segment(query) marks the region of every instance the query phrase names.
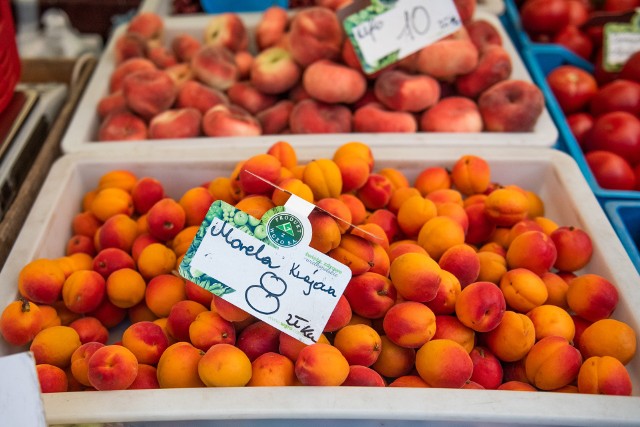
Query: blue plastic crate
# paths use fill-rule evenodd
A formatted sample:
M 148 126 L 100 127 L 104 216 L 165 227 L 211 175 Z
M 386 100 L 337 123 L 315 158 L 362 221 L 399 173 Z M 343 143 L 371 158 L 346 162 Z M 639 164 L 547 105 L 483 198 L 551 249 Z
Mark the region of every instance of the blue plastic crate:
M 640 274 L 640 201 L 623 200 L 625 201 L 609 201 L 604 204 L 605 211 L 628 254 Z
M 201 0 L 200 2 L 204 11 L 208 13 L 217 14 L 215 13 L 233 12 L 238 13 L 263 11 L 272 6 L 279 6 L 283 8 L 288 8 L 288 0 Z
M 572 156 L 575 160 L 592 190 L 601 203 L 614 199 L 629 199 L 640 200 L 640 191 L 633 191 L 611 190 L 600 187 L 586 162 L 583 151 L 572 133 L 564 114 L 550 88 L 545 77 L 554 69 L 561 65 L 575 65 L 593 74 L 593 64 L 585 60 L 562 46 L 551 44 L 534 44 L 521 52 L 534 81 L 544 93 L 546 105 L 559 132 L 559 142 L 558 147 Z

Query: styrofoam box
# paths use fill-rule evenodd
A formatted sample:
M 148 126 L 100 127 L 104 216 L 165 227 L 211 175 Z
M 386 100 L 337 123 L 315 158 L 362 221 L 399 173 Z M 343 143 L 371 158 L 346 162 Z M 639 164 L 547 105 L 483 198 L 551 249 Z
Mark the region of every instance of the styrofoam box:
M 282 420 L 270 425 L 327 425 L 318 421 L 331 419 L 333 425 L 349 421 L 349 425 L 454 425 L 572 425 L 593 426 L 638 424 L 640 417 L 640 356 L 626 365 L 632 378 L 635 396 L 631 397 L 502 391 L 400 388 L 320 387 L 170 389 L 47 394 L 43 397 L 48 423 L 126 422 L 186 420 L 216 420 L 227 425 L 265 425 L 276 419 Z M 436 165 L 450 167 L 461 155 L 473 153 L 489 161 L 494 182 L 519 185 L 540 195 L 545 203 L 546 215 L 561 224 L 581 227 L 589 233 L 594 243 L 593 259 L 584 272 L 598 273 L 616 285 L 621 299 L 613 317 L 628 323 L 635 331 L 640 331 L 640 279 L 610 224 L 573 160 L 564 153 L 544 148 L 418 147 L 406 150 L 389 147 L 374 147 L 375 169 L 398 167 L 411 181 L 426 167 Z M 157 151 L 138 161 L 122 151 L 107 156 L 96 153 L 77 153 L 61 157 L 52 168 L 0 275 L 0 307 L 15 299 L 19 271 L 28 261 L 41 257 L 55 258 L 63 255 L 66 242 L 71 232 L 71 219 L 78 211 L 83 194 L 95 187 L 100 176 L 111 169 L 127 169 L 139 176 L 152 176 L 162 181 L 169 195 L 177 199 L 188 188 L 222 175 L 228 176 L 237 161 L 258 153 L 253 148 L 210 150 Z M 316 158 L 331 158 L 336 145 L 322 147 L 295 147 L 301 163 Z M 0 342 L 0 354 L 20 351 Z
M 61 143 L 62 149 L 65 153 L 84 151 L 111 151 L 115 148 L 129 150 L 135 152 L 147 152 L 157 149 L 158 145 L 184 147 L 210 145 L 220 146 L 224 145 L 231 146 L 238 144 L 240 137 L 224 137 L 210 138 L 204 137 L 173 140 L 153 140 L 121 142 L 97 142 L 97 130 L 100 122 L 95 109 L 100 99 L 108 93 L 109 80 L 115 66 L 114 59 L 114 47 L 116 40 L 126 31 L 126 25 L 121 25 L 113 33 L 88 85 Z M 409 134 L 378 133 L 374 134 L 352 133 L 352 138 L 366 141 L 372 146 L 385 145 L 394 140 L 403 145 L 431 145 L 435 144 L 458 145 L 463 143 L 475 145 L 524 146 L 538 146 L 551 147 L 557 142 L 558 132 L 547 109 L 545 107 L 532 132 L 508 133 L 483 132 L 463 137 L 458 133 L 421 132 Z M 204 29 L 211 19 L 213 15 L 190 15 L 164 18 L 165 26 L 165 41 L 169 42 L 179 33 L 188 33 L 200 39 L 204 38 Z M 475 17 L 491 22 L 501 34 L 504 46 L 512 58 L 512 78 L 531 82 L 532 78 L 498 18 L 489 12 L 478 11 Z M 307 134 L 305 135 L 287 135 L 290 140 L 295 140 L 298 145 L 321 145 L 327 138 L 327 134 Z M 255 137 L 241 137 L 242 145 L 265 147 L 282 138 L 281 134 Z M 261 16 L 259 13 L 240 14 L 249 29 L 255 28 Z

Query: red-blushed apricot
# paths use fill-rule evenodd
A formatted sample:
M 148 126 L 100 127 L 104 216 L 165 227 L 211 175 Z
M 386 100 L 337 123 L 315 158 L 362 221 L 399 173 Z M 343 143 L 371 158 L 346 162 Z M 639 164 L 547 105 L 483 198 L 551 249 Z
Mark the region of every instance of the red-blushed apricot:
M 524 391 L 527 392 L 537 392 L 538 390 L 532 385 L 525 382 L 518 381 L 510 381 L 502 383 L 497 389 L 498 390 Z
M 382 228 L 387 236 L 389 242 L 395 241 L 402 234 L 398 223 L 397 216 L 389 210 L 385 208 L 375 210 L 368 215 L 363 223 L 368 224 L 374 223 Z
M 40 258 L 27 263 L 20 271 L 18 278 L 18 289 L 20 294 L 25 298 L 36 303 L 46 304 L 50 304 L 57 300 L 61 294 L 64 282 L 66 278 L 65 274 L 59 264 L 52 260 L 44 258 Z
M 109 331 L 97 318 L 89 316 L 84 316 L 71 322 L 68 326 L 76 330 L 82 344 L 89 342 L 96 342 L 107 343 L 109 336 Z
M 616 358 L 624 365 L 628 364 L 636 354 L 637 341 L 635 331 L 626 323 L 613 319 L 601 319 L 593 323 L 584 329 L 581 334 L 578 347 L 584 359 L 587 359 L 594 356 L 610 356 Z
M 530 382 L 538 388 L 544 390 L 551 390 L 559 388 L 569 384 L 576 379 L 582 363 L 582 357 L 579 351 L 568 342 L 565 338 L 558 336 L 549 336 L 542 339 L 535 344 L 526 356 L 525 365 L 526 373 Z
M 186 220 L 186 213 L 182 205 L 172 198 L 167 197 L 155 203 L 149 210 L 146 215 L 149 232 L 153 237 L 165 242 L 172 239 L 187 225 Z
M 474 203 L 464 207 L 468 223 L 467 231 L 465 237 L 465 242 L 469 244 L 476 245 L 481 244 L 487 241 L 495 230 L 496 226 L 484 210 L 484 201 L 480 203 Z
M 385 315 L 383 321 L 383 329 L 388 338 L 396 344 L 404 347 L 419 348 L 431 339 L 435 333 L 436 327 L 435 316 L 432 310 L 425 305 L 421 303 L 410 301 L 406 301 L 398 303 L 389 309 Z
M 505 297 L 500 290 L 495 284 L 488 282 L 474 282 L 463 289 L 456 300 L 455 311 L 457 316 L 462 323 L 468 327 L 478 332 L 488 332 L 495 328 L 500 324 L 506 309 Z
M 414 367 L 416 358 L 416 350 L 412 348 L 402 347 L 397 345 L 390 340 L 386 335 L 381 335 L 382 349 L 376 361 L 371 367 L 383 377 L 392 378 L 398 377 L 409 374 Z
M 433 259 L 437 261 L 447 249 L 453 246 L 464 243 L 465 239 L 464 231 L 462 227 L 458 222 L 451 218 L 446 216 L 437 216 L 427 221 L 420 229 L 417 240 L 418 244 L 422 246 Z
M 495 328 L 484 335 L 486 345 L 493 353 L 497 357 L 504 362 L 514 362 L 520 360 L 525 357 L 535 343 L 536 339 L 535 332 L 535 327 L 530 318 L 523 314 L 512 311 L 506 311 L 499 325 Z
M 378 359 L 381 349 L 381 340 L 380 336 L 372 327 L 362 324 L 350 325 L 345 326 L 336 332 L 333 344 L 343 355 L 350 365 L 354 365 L 371 366 Z
M 397 215 L 398 212 L 401 205 L 408 199 L 415 196 L 422 196 L 418 189 L 414 187 L 402 187 L 394 189 L 394 190 L 387 206 L 389 210 Z
M 518 312 L 525 313 L 543 304 L 547 299 L 548 295 L 546 286 L 542 280 L 538 275 L 527 269 L 523 268 L 516 268 L 508 271 L 503 275 L 500 281 L 500 288 L 509 307 Z
M 485 201 L 485 211 L 494 223 L 499 226 L 510 227 L 527 216 L 529 206 L 529 202 L 523 191 L 512 188 L 500 188 L 491 192 Z
M 506 260 L 503 256 L 493 252 L 481 251 L 477 253 L 480 264 L 480 269 L 479 269 L 477 281 L 484 281 L 493 283 L 498 285 L 502 276 L 507 271 Z
M 150 310 L 158 317 L 167 317 L 169 314 L 173 305 L 178 302 L 186 299 L 184 279 L 170 274 L 164 274 L 155 277 L 148 282 L 145 294 L 145 301 Z
M 280 162 L 282 166 L 288 169 L 292 169 L 296 166 L 298 161 L 296 152 L 292 145 L 285 141 L 278 141 L 272 145 L 268 148 L 267 153 L 277 158 Z
M 124 320 L 127 316 L 127 310 L 116 306 L 107 299 L 104 299 L 102 303 L 96 310 L 92 311 L 89 315 L 98 319 L 105 327 L 110 328 L 114 327 Z
M 564 337 L 567 341 L 572 342 L 575 334 L 575 325 L 569 313 L 564 309 L 557 306 L 545 304 L 534 308 L 525 314 L 531 319 L 535 329 L 536 341 L 548 336 L 556 335 Z
M 339 246 L 341 239 L 341 233 L 340 228 L 336 220 L 326 213 L 320 211 L 314 210 L 308 217 L 312 227 L 312 237 L 309 246 L 323 253 L 327 253 Z
M 481 346 L 475 346 L 469 354 L 473 363 L 473 372 L 469 382 L 475 383 L 484 389 L 496 389 L 503 381 L 503 371 L 501 362 L 487 347 Z
M 532 230 L 523 233 L 514 238 L 508 246 L 506 257 L 508 266 L 513 269 L 516 268 L 527 268 L 539 276 L 550 270 L 556 260 L 557 252 L 552 240 L 544 232 Z
M 374 162 L 374 158 L 370 146 L 362 142 L 356 141 L 350 141 L 339 146 L 335 151 L 332 159 L 335 161 L 344 157 L 349 158 L 357 158 L 363 160 L 367 164 L 370 171 L 373 170 Z
M 251 361 L 255 360 L 259 355 L 269 352 L 277 352 L 279 347 L 280 331 L 264 321 L 258 320 L 244 327 L 237 335 L 236 346 L 242 350 L 247 355 Z
M 385 387 L 386 383 L 380 374 L 371 368 L 360 365 L 349 365 L 349 373 L 341 386 L 373 387 Z
M 333 332 L 337 331 L 350 323 L 353 314 L 351 307 L 346 297 L 342 294 L 338 299 L 338 301 L 331 314 L 324 328 L 324 332 Z
M 441 270 L 440 273 L 441 280 L 435 298 L 424 304 L 432 310 L 434 314 L 453 314 L 455 311 L 455 303 L 461 291 L 460 281 L 451 273 L 445 270 Z
M 388 386 L 391 387 L 405 387 L 424 388 L 428 388 L 430 387 L 422 378 L 417 375 L 404 375 L 394 379 Z
M 328 256 L 345 265 L 351 270 L 353 275 L 359 275 L 369 271 L 373 264 L 374 254 L 372 244 L 367 240 L 361 237 L 351 234 L 345 234 L 342 237 L 338 246 L 328 252 Z
M 441 268 L 453 274 L 459 281 L 462 288 L 477 280 L 480 270 L 480 261 L 474 248 L 464 243 L 463 244 L 455 245 L 446 250 L 439 259 L 438 263 Z
M 88 367 L 87 374 L 89 382 L 96 390 L 123 390 L 128 388 L 134 381 L 138 373 L 138 362 L 134 354 L 128 349 L 119 345 L 107 345 L 96 350 L 88 361 Z
M 286 357 L 280 354 L 272 352 L 268 352 L 261 355 L 252 362 L 252 371 L 251 378 L 246 386 L 290 386 L 295 385 L 297 379 L 295 375 L 294 363 Z
M 436 330 L 432 339 L 450 339 L 458 343 L 464 347 L 467 352 L 471 352 L 471 351 L 475 345 L 475 340 L 476 334 L 474 330 L 464 325 L 456 316 L 450 315 L 436 315 Z
M 389 278 L 376 273 L 367 272 L 362 274 L 353 276 L 349 282 L 343 294 L 348 301 L 354 313 L 369 319 L 381 318 L 396 301 L 397 293 L 396 289 Z
M 393 187 L 391 181 L 386 176 L 376 173 L 371 173 L 363 185 L 356 190 L 356 195 L 364 204 L 367 209 L 372 210 L 380 209 L 386 207 L 391 198 Z
M 630 396 L 632 392 L 632 384 L 630 376 L 623 364 L 616 358 L 609 356 L 594 356 L 585 360 L 580 368 L 577 378 L 578 389 L 579 393 Z
M 288 358 L 294 363 L 297 359 L 301 350 L 308 345 L 289 335 L 284 332 L 280 332 L 278 339 L 278 352 Z M 321 334 L 317 342 L 327 344 L 331 344 L 327 338 L 325 334 Z
M 70 370 L 74 379 L 84 386 L 89 387 L 91 386 L 88 377 L 88 362 L 92 355 L 100 348 L 104 347 L 105 344 L 97 342 L 90 342 L 83 344 L 75 350 L 71 357 Z
M 358 226 L 351 229 L 350 233 L 361 237 L 371 242 L 375 246 L 380 246 L 386 252 L 389 246 L 389 241 L 386 233 L 384 229 L 377 223 L 369 222 L 370 223 L 359 224 Z
M 161 388 L 183 388 L 206 387 L 200 377 L 198 371 L 198 364 L 202 357 L 205 353 L 187 342 L 177 342 L 168 347 L 162 354 L 157 366 L 157 377 Z
M 440 274 L 440 268 L 437 263 L 427 255 L 419 253 L 414 253 L 410 252 L 399 256 L 391 263 L 390 278 L 396 290 L 404 299 L 419 302 L 427 302 L 433 300 L 436 296 L 441 279 Z
M 245 353 L 240 349 L 230 344 L 220 343 L 212 346 L 202 357 L 198 363 L 198 374 L 205 385 L 209 387 L 238 387 L 245 386 L 251 378 L 252 372 L 252 367 L 251 362 Z
M 551 233 L 550 237 L 554 244 L 557 250 L 557 257 L 553 267 L 561 271 L 576 271 L 581 269 L 588 264 L 591 259 L 593 251 L 593 245 L 590 237 L 584 230 L 574 227 L 559 227 Z
M 548 297 L 544 304 L 554 305 L 566 310 L 568 307 L 566 298 L 566 294 L 568 290 L 569 284 L 557 274 L 550 272 L 546 272 L 540 276 L 547 288 Z
M 357 225 L 361 224 L 365 219 L 367 214 L 366 209 L 364 205 L 355 195 L 348 193 L 343 193 L 338 196 L 339 199 L 344 202 L 351 212 L 352 224 Z
M 210 348 L 214 345 L 220 343 L 235 344 L 236 338 L 236 331 L 232 322 L 226 320 L 217 313 L 209 311 L 205 311 L 199 313 L 189 325 L 189 341 L 196 347 L 206 352 Z
M 526 218 L 520 221 L 519 221 L 510 228 L 507 240 L 507 246 L 510 246 L 514 239 L 521 234 L 527 231 L 543 231 L 540 225 L 536 222 L 528 218 Z
M 451 179 L 455 187 L 461 192 L 466 195 L 470 195 L 485 192 L 491 181 L 490 165 L 483 158 L 473 155 L 464 155 L 455 162 L 451 170 Z
M 188 300 L 183 300 L 175 303 L 171 308 L 167 317 L 167 328 L 172 337 L 179 341 L 190 341 L 189 329 L 191 324 L 192 324 L 200 313 L 208 311 L 206 307 L 194 301 Z
M 151 389 L 159 389 L 160 387 L 157 377 L 157 370 L 155 366 L 144 364 L 138 363 L 138 373 L 133 383 L 129 386 L 128 390 Z
M 414 187 L 418 189 L 423 196 L 425 196 L 431 192 L 440 189 L 451 188 L 451 178 L 449 172 L 444 167 L 438 166 L 434 166 L 423 169 L 414 181 Z
M 416 353 L 416 368 L 421 378 L 432 387 L 453 388 L 461 388 L 471 377 L 473 370 L 473 363 L 469 354 L 461 345 L 454 341 L 447 339 L 437 339 L 426 342 Z
M 566 295 L 568 307 L 576 314 L 583 318 L 592 322 L 609 317 L 613 312 L 618 304 L 619 296 L 617 289 L 613 284 L 603 277 L 592 273 L 587 273 L 579 276 L 570 281 Z
M 410 252 L 415 252 L 424 254 L 428 255 L 426 251 L 422 246 L 418 245 L 416 241 L 409 239 L 403 240 L 398 240 L 394 242 L 390 243 L 388 251 L 389 255 L 390 262 L 392 262 L 399 256 L 405 253 Z
M 342 182 L 342 192 L 356 191 L 365 185 L 371 173 L 369 165 L 365 160 L 358 157 L 348 157 L 346 155 L 333 160 L 340 171 Z
M 337 386 L 342 384 L 347 377 L 349 372 L 349 363 L 338 349 L 328 344 L 319 343 L 315 343 L 302 349 L 295 363 L 295 371 L 297 379 L 304 385 L 325 386 Z
M 64 392 L 68 391 L 68 380 L 65 371 L 56 366 L 48 364 L 38 364 L 36 367 L 36 372 L 40 387 L 41 393 L 47 393 Z
M 5 340 L 9 343 L 16 346 L 21 346 L 31 342 L 38 333 L 42 329 L 44 321 L 43 314 L 40 309 L 36 304 L 25 299 L 20 300 L 9 303 L 4 309 L 0 317 L 0 333 Z
M 164 332 L 160 326 L 150 321 L 143 321 L 131 324 L 123 333 L 122 338 L 122 345 L 130 350 L 135 356 L 139 363 L 151 365 L 156 365 L 162 354 L 169 346 L 169 342 Z

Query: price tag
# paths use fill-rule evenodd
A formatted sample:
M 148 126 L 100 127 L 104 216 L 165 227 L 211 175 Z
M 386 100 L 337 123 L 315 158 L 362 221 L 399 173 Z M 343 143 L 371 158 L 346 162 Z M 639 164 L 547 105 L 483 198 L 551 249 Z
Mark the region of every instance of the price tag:
M 343 25 L 361 62 L 363 70 L 369 74 L 379 70 L 458 30 L 462 25 L 459 15 L 453 1 L 449 0 L 430 1 L 418 0 L 399 0 L 395 1 L 373 0 L 370 5 L 345 18 Z
M 222 201 L 217 201 L 212 204 L 191 245 L 179 267 L 179 273 L 185 278 L 208 290 L 280 330 L 307 344 L 316 343 L 351 277 L 350 268 L 308 246 L 311 239 L 312 231 L 308 216 L 315 206 L 292 194 L 286 204 L 271 209 L 258 220 Z
M 0 395 L 0 424 L 8 426 L 40 426 L 44 427 L 47 425 L 41 395 L 39 382 L 35 366 L 35 361 L 31 352 L 24 352 L 8 356 L 0 357 Z
M 603 43 L 604 47 L 603 62 L 603 68 L 609 72 L 615 72 L 620 71 L 622 67 L 631 55 L 640 50 L 640 9 L 636 9 L 636 12 L 629 23 L 611 22 L 605 24 L 603 30 Z

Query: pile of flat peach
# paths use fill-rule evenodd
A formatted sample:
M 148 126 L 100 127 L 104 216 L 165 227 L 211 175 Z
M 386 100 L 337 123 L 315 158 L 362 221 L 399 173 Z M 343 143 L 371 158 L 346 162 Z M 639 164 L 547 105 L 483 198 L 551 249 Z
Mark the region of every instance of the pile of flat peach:
M 137 14 L 113 43 L 114 68 L 109 77 L 108 90 L 96 103 L 100 125 L 96 136 L 98 141 L 115 141 L 207 137 L 365 132 L 531 132 L 544 108 L 543 94 L 532 82 L 512 78 L 512 57 L 504 47 L 500 31 L 488 20 L 474 18 L 475 0 L 457 5 L 464 26 L 452 34 L 372 74 L 364 73 L 356 52 L 334 10 L 319 6 L 297 10 L 290 14 L 280 7 L 271 7 L 262 14 L 256 27 L 248 29 L 240 15 L 232 13 L 214 15 L 197 36 L 184 32 L 167 37 L 163 17 L 153 13 Z
M 72 231 L 63 257 L 33 259 L 20 270 L 17 286 L 20 298 L 5 307 L 0 320 L 0 331 L 6 342 L 32 350 L 43 392 L 219 386 L 367 386 L 465 388 L 631 395 L 631 379 L 625 365 L 636 355 L 636 331 L 614 316 L 620 298 L 615 284 L 595 273 L 581 273 L 593 255 L 592 238 L 583 230 L 570 224 L 559 224 L 545 215 L 544 202 L 533 191 L 505 182 L 493 182 L 489 163 L 479 156 L 463 155 L 452 164 L 426 167 L 410 180 L 401 169 L 376 167 L 370 146 L 352 141 L 336 148 L 332 157 L 299 162 L 294 147 L 282 140 L 263 152 L 238 163 L 231 173 L 193 184 L 176 199 L 167 196 L 161 181 L 125 170 L 108 171 L 84 197 L 69 226 Z M 306 345 L 175 273 L 213 201 L 222 200 L 258 219 L 268 210 L 287 201 L 290 192 L 324 209 L 311 212 L 312 247 L 347 266 L 353 274 L 316 344 Z M 256 175 L 279 185 L 279 190 L 264 184 Z

